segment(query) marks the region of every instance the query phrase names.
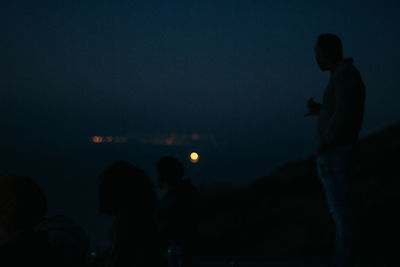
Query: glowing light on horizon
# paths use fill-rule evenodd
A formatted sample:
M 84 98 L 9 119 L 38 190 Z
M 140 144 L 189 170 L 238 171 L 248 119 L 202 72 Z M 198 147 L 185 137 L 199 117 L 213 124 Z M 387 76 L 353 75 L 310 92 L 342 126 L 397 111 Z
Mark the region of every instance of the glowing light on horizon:
M 198 153 L 194 152 L 193 151 L 190 155 L 190 161 L 193 163 L 197 163 L 199 161 L 199 157 Z
M 102 143 L 103 141 L 103 137 L 99 136 L 93 136 L 92 138 L 92 142 L 95 143 Z
M 103 143 L 126 143 L 128 139 L 126 138 L 128 137 L 120 136 L 92 136 L 90 139 L 92 143 L 98 144 Z
M 168 138 L 165 140 L 165 145 L 170 146 L 174 144 L 174 138 L 172 137 Z
M 127 142 L 127 138 L 122 136 L 117 136 L 114 138 L 114 142 L 117 143 L 123 143 Z

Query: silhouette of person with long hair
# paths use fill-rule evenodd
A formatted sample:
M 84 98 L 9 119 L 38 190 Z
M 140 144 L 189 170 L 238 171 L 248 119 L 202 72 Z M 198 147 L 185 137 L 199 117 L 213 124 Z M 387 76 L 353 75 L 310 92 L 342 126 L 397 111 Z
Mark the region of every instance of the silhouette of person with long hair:
M 56 254 L 52 249 L 48 243 L 48 237 L 46 232 L 39 230 L 40 226 L 46 215 L 46 201 L 45 196 L 38 184 L 28 177 L 16 176 L 0 176 L 0 266 L 14 267 L 37 266 L 64 266 L 62 260 L 56 258 Z
M 189 179 L 183 179 L 184 173 L 184 168 L 181 162 L 172 157 L 167 156 L 161 158 L 157 164 L 157 180 L 158 186 L 166 193 L 159 204 L 157 215 L 157 219 L 163 250 L 167 255 L 169 266 L 193 266 L 193 255 L 196 243 L 197 229 L 197 189 L 191 183 Z
M 324 188 L 331 214 L 335 224 L 336 236 L 336 243 L 332 266 L 346 267 L 354 265 L 356 250 L 356 231 L 352 193 L 351 182 L 358 156 L 358 138 L 363 120 L 365 96 L 365 87 L 360 74 L 353 64 L 353 59 L 343 57 L 342 42 L 338 36 L 331 34 L 323 34 L 318 37 L 315 47 L 315 57 L 321 71 L 330 71 L 330 79 L 323 96 L 323 104 L 315 103 L 311 97 L 307 104 L 309 113 L 305 116 L 318 115 L 317 128 L 317 147 L 316 152 L 317 170 Z
M 162 266 L 161 255 L 161 251 L 157 237 L 154 219 L 156 200 L 155 190 L 153 184 L 144 171 L 135 167 L 126 161 L 119 161 L 114 164 L 103 171 L 100 176 L 100 209 L 105 215 L 116 216 L 113 227 L 113 235 L 110 265 L 118 267 L 125 266 Z

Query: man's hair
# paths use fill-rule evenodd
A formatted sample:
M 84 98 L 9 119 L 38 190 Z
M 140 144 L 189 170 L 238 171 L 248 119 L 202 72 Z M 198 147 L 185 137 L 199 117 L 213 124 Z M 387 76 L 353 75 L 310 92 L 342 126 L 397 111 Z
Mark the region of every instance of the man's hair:
M 157 168 L 159 179 L 162 182 L 164 182 L 171 185 L 175 185 L 179 183 L 181 180 L 184 174 L 184 168 L 182 163 L 176 159 L 172 157 L 168 156 L 164 156 L 166 157 L 163 157 L 158 161 Z
M 339 59 L 343 57 L 343 53 L 342 42 L 340 38 L 336 35 L 327 33 L 328 34 L 323 34 L 318 37 L 316 45 L 328 59 L 332 60 Z
M 44 193 L 38 184 L 29 177 L 17 176 L 0 176 L 0 225 L 7 231 L 11 233 L 22 231 L 31 231 L 43 220 L 46 214 L 46 199 Z

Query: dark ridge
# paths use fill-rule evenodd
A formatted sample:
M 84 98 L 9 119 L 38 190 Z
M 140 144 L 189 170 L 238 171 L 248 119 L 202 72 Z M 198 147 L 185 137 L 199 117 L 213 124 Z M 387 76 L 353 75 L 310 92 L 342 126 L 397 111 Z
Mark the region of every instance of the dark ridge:
M 270 259 L 294 259 L 298 260 L 325 259 L 331 255 L 334 239 L 334 230 L 322 186 L 317 175 L 314 155 L 303 160 L 289 163 L 276 169 L 260 179 L 254 181 L 244 188 L 235 188 L 231 186 L 220 184 L 202 191 L 201 224 L 201 240 L 199 253 L 209 255 L 266 257 Z M 388 260 L 395 259 L 397 254 L 395 245 L 400 238 L 399 229 L 400 221 L 394 212 L 399 208 L 400 170 L 400 124 L 394 124 L 361 140 L 361 160 L 353 181 L 355 189 L 354 196 L 356 202 L 359 231 L 360 257 L 368 262 L 382 257 Z

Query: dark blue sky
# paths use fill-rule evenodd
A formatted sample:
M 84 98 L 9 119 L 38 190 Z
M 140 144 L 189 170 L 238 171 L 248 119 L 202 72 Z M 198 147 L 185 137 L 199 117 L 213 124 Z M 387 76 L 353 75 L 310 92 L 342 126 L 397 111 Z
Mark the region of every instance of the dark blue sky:
M 400 37 L 398 31 L 400 24 L 398 1 L 361 1 L 357 3 L 346 1 L 197 1 L 63 1 L 10 1 L 0 7 L 1 40 L 0 45 L 0 94 L 3 140 L 23 139 L 27 142 L 45 142 L 40 136 L 52 137 L 62 134 L 73 143 L 92 135 L 115 135 L 136 132 L 205 132 L 238 143 L 255 142 L 262 143 L 266 140 L 285 139 L 313 143 L 315 119 L 303 119 L 306 100 L 310 97 L 320 100 L 329 74 L 320 72 L 314 60 L 313 49 L 316 38 L 321 33 L 330 32 L 338 34 L 343 39 L 345 56 L 353 56 L 367 86 L 367 101 L 364 133 L 381 128 L 392 122 L 400 120 L 399 59 Z

